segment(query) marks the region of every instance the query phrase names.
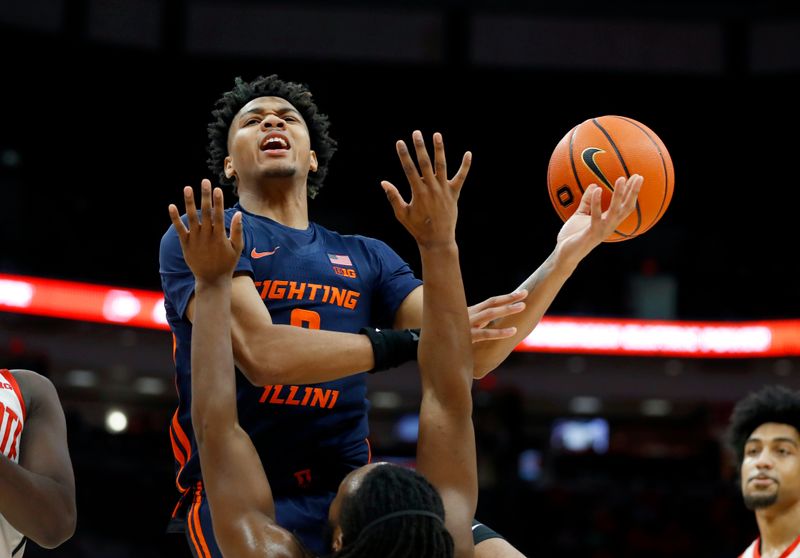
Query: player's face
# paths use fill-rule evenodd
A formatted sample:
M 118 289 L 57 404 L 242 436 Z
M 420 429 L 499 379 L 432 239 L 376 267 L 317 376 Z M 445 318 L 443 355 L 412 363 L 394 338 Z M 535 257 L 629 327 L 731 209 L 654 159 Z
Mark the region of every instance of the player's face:
M 384 465 L 384 463 L 376 463 L 363 466 L 351 472 L 341 481 L 336 495 L 329 508 L 329 529 L 331 538 L 330 547 L 333 551 L 338 552 L 342 546 L 342 533 L 340 525 L 340 517 L 342 504 L 346 498 L 354 493 L 360 486 L 366 474 L 377 466 Z
M 800 501 L 800 433 L 791 425 L 775 423 L 765 423 L 756 428 L 747 441 L 744 450 L 744 456 L 741 469 L 741 487 L 746 506 L 752 510 L 765 508 L 776 504 L 782 507 Z
M 252 100 L 242 107 L 232 121 L 228 136 L 228 156 L 225 160 L 225 174 L 230 178 L 235 178 L 239 189 L 259 184 L 265 179 L 276 178 L 296 178 L 304 184 L 309 171 L 316 171 L 317 165 L 316 154 L 310 149 L 310 138 L 307 126 L 299 112 L 287 101 L 278 97 L 260 97 Z

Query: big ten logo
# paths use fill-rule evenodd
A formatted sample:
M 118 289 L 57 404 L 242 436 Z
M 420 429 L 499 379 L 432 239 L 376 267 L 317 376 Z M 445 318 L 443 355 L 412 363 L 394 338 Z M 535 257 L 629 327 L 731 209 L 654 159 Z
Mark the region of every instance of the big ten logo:
M 346 277 L 355 279 L 357 276 L 355 269 L 349 268 L 345 268 L 334 266 L 333 265 L 333 269 L 337 275 L 340 275 Z

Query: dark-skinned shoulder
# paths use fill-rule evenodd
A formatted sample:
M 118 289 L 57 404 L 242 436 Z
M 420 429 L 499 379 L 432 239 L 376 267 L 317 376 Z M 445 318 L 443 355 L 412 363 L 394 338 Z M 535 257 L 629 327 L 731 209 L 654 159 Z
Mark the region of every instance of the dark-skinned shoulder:
M 46 404 L 45 401 L 54 401 L 60 405 L 56 389 L 52 382 L 44 376 L 34 371 L 25 369 L 10 369 L 11 373 L 18 383 L 25 405 L 28 415 L 36 410 L 39 405 Z

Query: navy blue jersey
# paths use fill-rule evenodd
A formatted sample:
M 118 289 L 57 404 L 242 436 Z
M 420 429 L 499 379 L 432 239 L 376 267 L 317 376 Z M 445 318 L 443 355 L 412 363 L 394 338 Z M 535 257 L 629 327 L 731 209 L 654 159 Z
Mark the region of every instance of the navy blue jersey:
M 226 227 L 237 210 L 242 211 L 245 248 L 234 272 L 250 274 L 275 323 L 353 333 L 366 326 L 391 327 L 396 310 L 409 293 L 421 284 L 404 261 L 384 243 L 367 237 L 339 235 L 313 223 L 305 230 L 292 229 L 268 218 L 248 213 L 238 205 L 225 212 Z M 252 439 L 277 497 L 315 488 L 335 490 L 343 475 L 366 462 L 368 433 L 366 388 L 363 374 L 321 384 L 254 386 L 237 370 L 237 398 L 239 422 Z M 176 232 L 171 226 L 161 241 L 160 268 L 167 318 L 175 338 L 175 358 L 179 407 L 171 424 L 170 433 L 177 466 L 178 489 L 186 490 L 202 478 L 191 423 L 191 376 L 190 372 L 191 324 L 184 314 L 194 290 L 194 278 L 184 260 Z

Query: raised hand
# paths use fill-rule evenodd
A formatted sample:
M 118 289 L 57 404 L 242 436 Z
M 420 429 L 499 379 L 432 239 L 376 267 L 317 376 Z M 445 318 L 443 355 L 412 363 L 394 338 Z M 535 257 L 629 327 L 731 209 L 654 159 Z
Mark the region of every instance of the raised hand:
M 430 247 L 453 242 L 455 238 L 455 226 L 457 218 L 457 200 L 471 165 L 472 156 L 469 151 L 464 154 L 460 168 L 452 180 L 448 179 L 446 162 L 442 135 L 436 132 L 433 137 L 434 147 L 434 162 L 432 166 L 421 131 L 414 131 L 412 136 L 419 168 L 419 172 L 403 140 L 397 142 L 396 149 L 405 173 L 411 187 L 412 196 L 410 202 L 406 203 L 394 185 L 387 181 L 381 183 L 397 218 L 412 235 L 421 247 Z
M 184 188 L 184 197 L 188 229 L 184 224 L 174 203 L 169 205 L 169 214 L 180 241 L 185 260 L 198 281 L 210 283 L 220 280 L 230 280 L 243 247 L 242 215 L 239 211 L 233 217 L 230 227 L 230 238 L 226 233 L 224 219 L 224 203 L 223 194 L 220 188 L 215 188 L 212 193 L 210 180 L 203 180 L 201 186 L 201 207 L 199 219 L 192 188 L 188 186 Z
M 614 230 L 633 212 L 644 178 L 634 173 L 630 178 L 621 177 L 616 180 L 609 208 L 604 213 L 601 208 L 602 189 L 596 184 L 591 184 L 583 194 L 578 210 L 565 223 L 557 236 L 557 248 L 562 256 L 576 265 L 593 249 L 611 235 Z

